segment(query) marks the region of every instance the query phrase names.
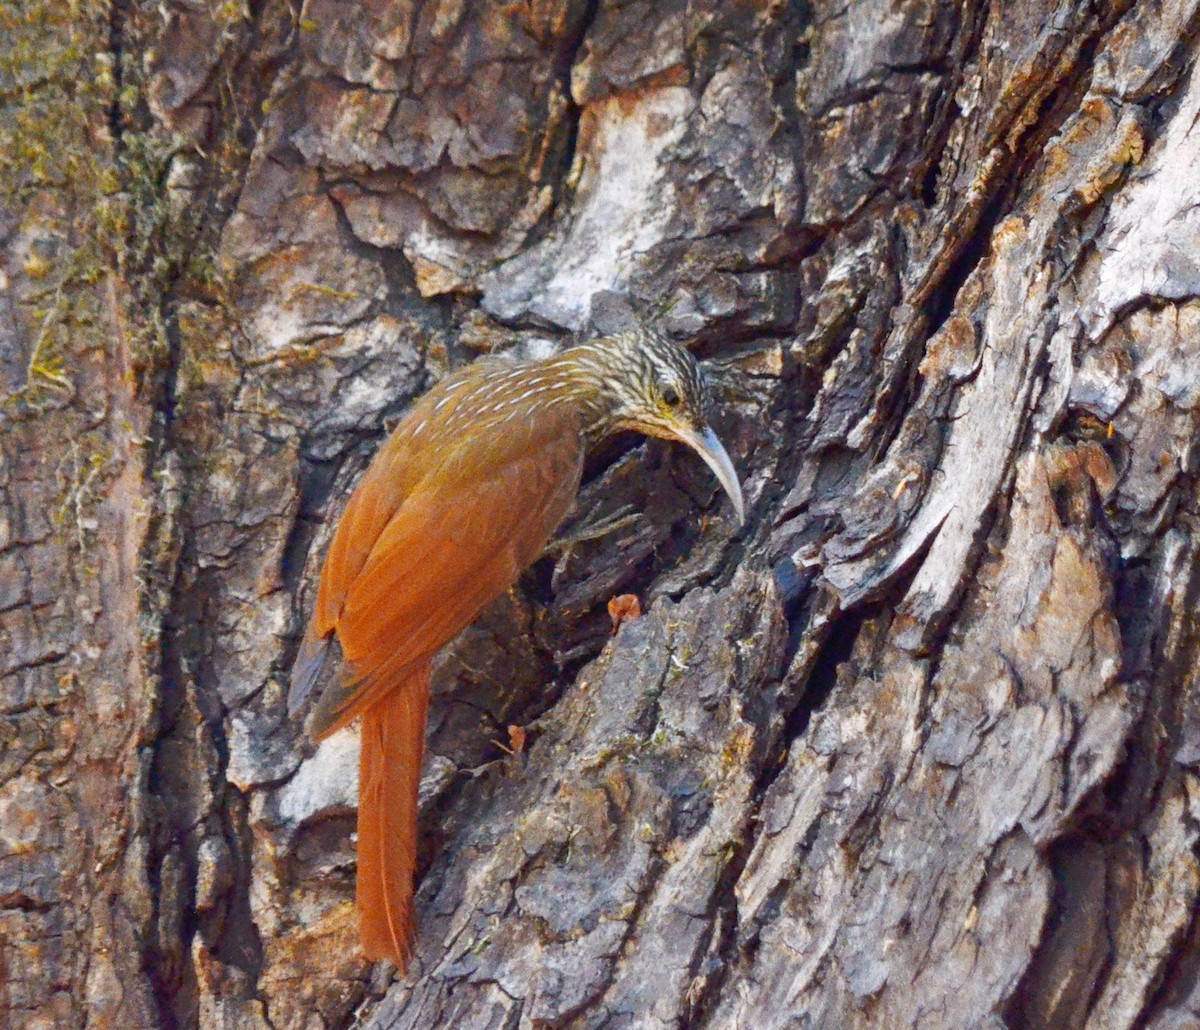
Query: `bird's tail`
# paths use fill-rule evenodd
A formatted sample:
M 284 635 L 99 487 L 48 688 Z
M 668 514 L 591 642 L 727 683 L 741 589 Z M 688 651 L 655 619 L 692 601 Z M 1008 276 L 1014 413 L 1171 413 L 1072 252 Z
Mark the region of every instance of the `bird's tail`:
M 414 930 L 413 883 L 416 861 L 418 791 L 420 779 L 429 692 L 429 665 L 424 663 L 416 672 L 363 712 L 357 847 L 357 899 L 362 947 L 369 958 L 389 957 L 402 971 L 408 967 Z

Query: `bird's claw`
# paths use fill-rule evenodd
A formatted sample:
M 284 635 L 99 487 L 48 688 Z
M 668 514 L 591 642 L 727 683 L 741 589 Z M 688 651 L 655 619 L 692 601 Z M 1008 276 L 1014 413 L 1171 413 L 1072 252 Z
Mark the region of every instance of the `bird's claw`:
M 626 504 L 611 513 L 600 518 L 595 518 L 596 508 L 578 523 L 576 528 L 550 542 L 545 549 L 544 553 L 557 556 L 565 556 L 581 544 L 602 538 L 624 528 L 637 524 L 644 516 L 633 504 Z

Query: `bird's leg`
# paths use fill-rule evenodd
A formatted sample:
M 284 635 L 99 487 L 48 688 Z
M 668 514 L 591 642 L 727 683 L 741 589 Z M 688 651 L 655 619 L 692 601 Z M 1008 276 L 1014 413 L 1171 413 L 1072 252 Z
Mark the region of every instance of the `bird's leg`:
M 628 504 L 601 518 L 595 518 L 598 506 L 581 519 L 574 530 L 556 538 L 547 545 L 542 553 L 561 557 L 567 555 L 580 544 L 601 538 L 626 527 L 636 524 L 644 515 L 634 506 Z

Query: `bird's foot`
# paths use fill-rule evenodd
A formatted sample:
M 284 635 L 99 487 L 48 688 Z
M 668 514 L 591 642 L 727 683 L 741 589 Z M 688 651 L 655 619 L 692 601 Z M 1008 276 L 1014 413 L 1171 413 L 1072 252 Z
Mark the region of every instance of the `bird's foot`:
M 602 538 L 614 532 L 636 524 L 645 517 L 634 505 L 624 505 L 615 511 L 600 518 L 595 518 L 595 509 L 579 523 L 576 529 L 555 539 L 548 544 L 544 553 L 556 556 L 562 556 L 568 554 L 581 544 Z

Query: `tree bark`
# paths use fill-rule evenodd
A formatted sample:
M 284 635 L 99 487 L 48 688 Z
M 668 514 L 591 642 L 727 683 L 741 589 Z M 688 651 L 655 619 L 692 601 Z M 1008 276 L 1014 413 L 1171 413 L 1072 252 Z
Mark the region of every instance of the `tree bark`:
M 1200 1 L 1004 3 L 541 0 L 517 4 L 246 0 L 0 0 L 0 994 L 0 1024 L 24 1027 L 929 1027 L 1182 1028 L 1200 1025 L 1200 633 L 1194 616 L 1200 543 Z M 436 670 L 422 810 L 417 959 L 406 978 L 359 957 L 353 903 L 356 736 L 351 728 L 314 750 L 284 713 L 289 668 L 339 507 L 392 422 L 430 382 L 480 352 L 532 352 L 619 326 L 633 313 L 694 344 L 718 395 L 717 427 L 741 472 L 752 514 L 741 532 L 703 466 L 661 443 L 622 439 L 594 456 L 569 534 L 447 651 Z M 611 632 L 607 601 L 636 593 L 645 613 Z M 627 506 L 637 513 L 599 537 L 586 529 Z

